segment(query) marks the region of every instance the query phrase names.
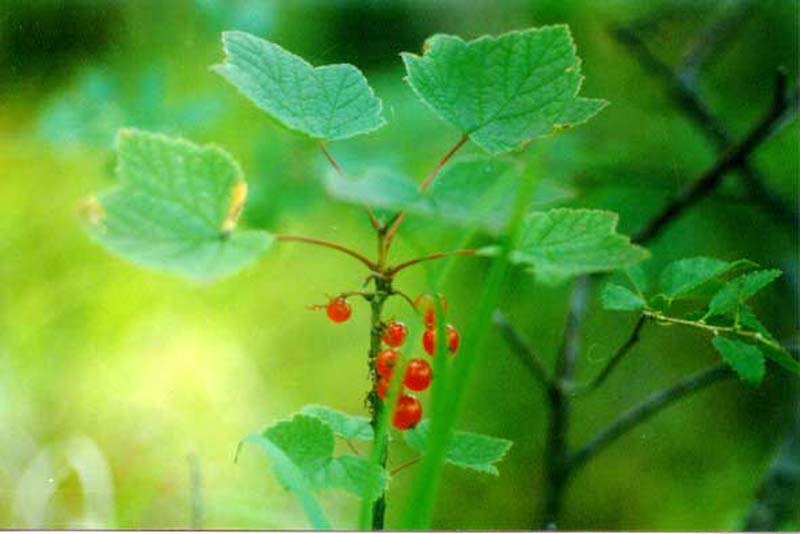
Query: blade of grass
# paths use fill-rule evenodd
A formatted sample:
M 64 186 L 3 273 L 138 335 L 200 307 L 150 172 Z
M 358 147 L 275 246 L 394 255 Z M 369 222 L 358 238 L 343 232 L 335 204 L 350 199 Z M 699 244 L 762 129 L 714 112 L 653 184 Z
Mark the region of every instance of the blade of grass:
M 529 179 L 522 182 L 516 198 L 513 216 L 506 235 L 500 240 L 501 252 L 492 262 L 487 280 L 470 324 L 465 332 L 462 349 L 452 363 L 445 391 L 437 395 L 436 389 L 443 390 L 440 384 L 434 391 L 435 408 L 431 421 L 431 428 L 425 453 L 411 493 L 414 497 L 407 507 L 402 528 L 410 530 L 423 530 L 429 528 L 441 470 L 470 375 L 482 354 L 482 346 L 488 334 L 491 317 L 510 267 L 509 256 L 512 246 L 516 241 L 520 227 L 535 186 L 535 180 Z M 445 340 L 440 324 L 437 340 L 441 346 Z M 439 347 L 440 354 L 445 354 Z M 445 359 L 441 355 L 437 359 Z

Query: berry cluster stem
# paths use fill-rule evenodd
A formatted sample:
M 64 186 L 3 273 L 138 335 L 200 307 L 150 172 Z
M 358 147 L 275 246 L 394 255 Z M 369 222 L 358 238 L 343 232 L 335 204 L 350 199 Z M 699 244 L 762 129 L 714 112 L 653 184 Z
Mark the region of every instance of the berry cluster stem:
M 382 402 L 377 392 L 377 386 L 380 379 L 376 366 L 377 356 L 381 349 L 383 329 L 382 313 L 385 302 L 392 294 L 391 281 L 380 277 L 374 277 L 375 292 L 371 302 L 371 313 L 370 344 L 368 358 L 369 374 L 371 382 L 371 387 L 366 400 L 370 415 L 371 425 L 375 434 L 375 447 L 380 447 L 383 452 L 379 460 L 379 466 L 385 467 L 387 458 L 386 454 L 388 437 L 385 431 L 378 436 L 378 419 L 382 406 Z M 381 495 L 373 504 L 372 519 L 372 530 L 383 530 L 386 502 L 385 495 Z

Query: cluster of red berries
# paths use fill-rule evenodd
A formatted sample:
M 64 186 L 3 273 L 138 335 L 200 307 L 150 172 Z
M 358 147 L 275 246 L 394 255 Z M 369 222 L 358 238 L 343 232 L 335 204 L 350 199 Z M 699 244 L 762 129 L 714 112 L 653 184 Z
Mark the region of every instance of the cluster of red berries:
M 425 391 L 430 385 L 432 380 L 432 367 L 424 358 L 413 358 L 407 362 L 402 382 L 403 386 L 396 404 L 392 419 L 393 426 L 402 431 L 418 425 L 422 417 L 422 406 L 417 398 L 405 392 L 405 388 L 417 392 Z M 409 330 L 403 322 L 392 320 L 385 325 L 382 335 L 382 341 L 387 347 L 381 350 L 376 357 L 375 365 L 379 380 L 376 386 L 376 392 L 379 398 L 385 399 L 395 367 L 400 358 L 400 354 L 396 349 L 405 342 Z M 436 300 L 430 295 L 420 295 L 413 304 L 422 315 L 426 329 L 422 338 L 422 346 L 427 354 L 434 356 L 436 348 Z M 325 307 L 329 319 L 337 323 L 347 321 L 351 315 L 351 308 L 345 297 L 340 296 L 330 300 Z M 447 323 L 444 330 L 447 340 L 446 344 L 451 354 L 456 354 L 460 341 L 459 333 L 453 325 Z M 440 296 L 443 311 L 447 311 L 447 300 Z

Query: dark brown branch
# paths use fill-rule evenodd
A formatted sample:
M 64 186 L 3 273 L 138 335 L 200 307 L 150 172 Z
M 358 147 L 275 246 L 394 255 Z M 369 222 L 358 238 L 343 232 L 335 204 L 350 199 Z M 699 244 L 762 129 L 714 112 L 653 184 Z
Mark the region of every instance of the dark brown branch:
M 670 387 L 652 394 L 637 405 L 622 414 L 604 429 L 599 432 L 589 442 L 572 454 L 569 460 L 569 466 L 571 470 L 577 469 L 615 440 L 636 426 L 667 407 L 681 399 L 714 383 L 735 376 L 727 364 L 719 364 L 686 377 Z
M 604 383 L 606 379 L 627 354 L 640 340 L 640 334 L 646 319 L 643 314 L 637 322 L 632 332 L 626 341 L 613 355 L 597 376 L 584 386 L 576 387 L 571 393 L 574 395 L 580 395 L 592 392 Z
M 640 243 L 650 241 L 656 237 L 688 208 L 695 204 L 716 188 L 726 174 L 740 166 L 754 150 L 774 132 L 794 111 L 797 101 L 797 91 L 793 92 L 791 98 L 786 98 L 786 76 L 779 74 L 776 80 L 776 89 L 773 104 L 765 115 L 750 131 L 741 142 L 731 148 L 705 173 L 676 196 L 647 226 L 634 236 L 633 240 Z
M 681 78 L 691 85 L 695 83 L 698 75 L 713 55 L 721 51 L 723 45 L 729 42 L 731 38 L 737 35 L 737 31 L 747 18 L 755 4 L 752 0 L 741 0 L 731 4 L 729 3 L 722 4 L 722 9 L 726 11 L 716 18 L 704 29 L 698 34 L 693 43 L 685 54 L 679 68 L 677 70 Z
M 545 478 L 546 488 L 540 527 L 555 530 L 560 513 L 566 488 L 570 475 L 568 433 L 570 417 L 570 400 L 567 391 L 571 388 L 575 366 L 579 352 L 581 333 L 581 327 L 585 313 L 589 293 L 590 279 L 587 275 L 577 278 L 573 291 L 562 343 L 556 364 L 555 376 L 548 389 L 547 396 L 550 412 L 550 418 L 545 453 Z
M 500 329 L 512 353 L 542 386 L 549 388 L 552 384 L 552 380 L 548 372 L 536 354 L 529 341 L 519 330 L 512 325 L 504 313 L 500 309 L 494 311 L 493 321 L 496 327 Z
M 615 38 L 630 50 L 639 62 L 643 69 L 661 81 L 670 96 L 687 117 L 695 123 L 720 153 L 729 154 L 736 153 L 733 138 L 700 97 L 696 88 L 694 78 L 683 73 L 676 72 L 652 53 L 635 31 L 625 28 L 617 28 L 614 32 Z M 745 153 L 735 161 L 731 167 L 723 170 L 723 174 L 738 168 L 741 172 L 751 197 L 767 208 L 769 212 L 793 228 L 795 232 L 800 224 L 797 213 L 789 207 L 765 186 L 766 181 L 748 161 L 749 154 L 764 139 L 760 139 Z M 771 117 L 772 112 L 787 111 L 795 104 L 785 98 L 786 83 L 785 75 L 779 73 L 776 82 L 776 97 L 770 110 L 766 117 L 779 123 L 780 116 Z M 772 132 L 768 131 L 764 133 L 765 139 Z M 784 92 L 779 99 L 777 94 L 780 91 Z

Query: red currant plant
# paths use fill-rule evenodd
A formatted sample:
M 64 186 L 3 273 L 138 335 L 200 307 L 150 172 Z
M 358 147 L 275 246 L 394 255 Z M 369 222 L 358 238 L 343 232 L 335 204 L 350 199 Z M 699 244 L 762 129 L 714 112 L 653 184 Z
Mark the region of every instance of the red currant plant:
M 567 26 L 552 26 L 466 41 L 454 36 L 435 35 L 426 42 L 423 55 L 403 54 L 408 83 L 419 98 L 461 134 L 421 183 L 392 171 L 370 172 L 356 179 L 347 175 L 329 150 L 328 143 L 371 132 L 384 125 L 381 103 L 357 67 L 344 64 L 315 67 L 275 44 L 239 31 L 223 34 L 226 61 L 212 68 L 279 124 L 316 140 L 333 171 L 323 178 L 331 198 L 364 208 L 377 239 L 376 256 L 370 257 L 345 245 L 311 237 L 239 228 L 238 223 L 248 193 L 241 168 L 225 150 L 157 134 L 124 129 L 117 138 L 117 187 L 88 201 L 84 210 L 92 237 L 109 250 L 138 264 L 204 281 L 231 275 L 256 261 L 278 242 L 295 242 L 324 247 L 348 255 L 364 267 L 369 280 L 362 290 L 339 294 L 322 307 L 334 323 L 350 319 L 352 298 L 363 298 L 371 308 L 368 361 L 372 385 L 367 396 L 369 418 L 350 415 L 315 405 L 244 440 L 258 444 L 269 455 L 279 480 L 296 494 L 314 527 L 330 528 L 312 490 L 336 487 L 362 496 L 369 512 L 362 526 L 383 527 L 386 487 L 391 475 L 407 465 L 387 470 L 388 433 L 380 423 L 385 405 L 392 407 L 390 420 L 411 448 L 434 460 L 423 462 L 423 472 L 438 472 L 440 461 L 492 474 L 511 442 L 493 437 L 457 432 L 445 425 L 435 429 L 423 418 L 424 404 L 410 393 L 438 387 L 434 369 L 452 364 L 465 381 L 478 344 L 460 349 L 460 332 L 445 321 L 446 300 L 428 295 L 414 302 L 395 286 L 398 275 L 416 265 L 455 256 L 490 258 L 494 265 L 515 264 L 544 282 L 561 282 L 577 275 L 627 268 L 647 257 L 647 252 L 616 232 L 616 214 L 596 210 L 562 209 L 540 212 L 531 210 L 531 183 L 519 163 L 502 156 L 538 137 L 562 132 L 587 121 L 606 105 L 605 101 L 578 96 L 582 79 L 574 45 Z M 401 261 L 392 260 L 392 246 L 407 216 L 427 218 L 441 224 L 469 227 L 481 233 L 486 247 L 437 251 Z M 421 347 L 429 354 L 450 353 L 432 367 L 425 358 L 409 358 L 415 338 L 401 321 L 384 321 L 384 304 L 392 297 L 403 298 L 420 311 L 425 329 Z M 468 141 L 490 155 L 451 161 Z M 355 453 L 355 439 L 374 443 L 370 461 Z M 333 455 L 335 437 L 346 440 L 355 454 Z M 486 285 L 499 287 L 505 266 Z M 412 526 L 425 522 L 428 503 Z M 478 306 L 488 319 L 492 303 Z M 432 484 L 424 500 L 432 504 Z M 440 412 L 453 419 L 455 409 Z

